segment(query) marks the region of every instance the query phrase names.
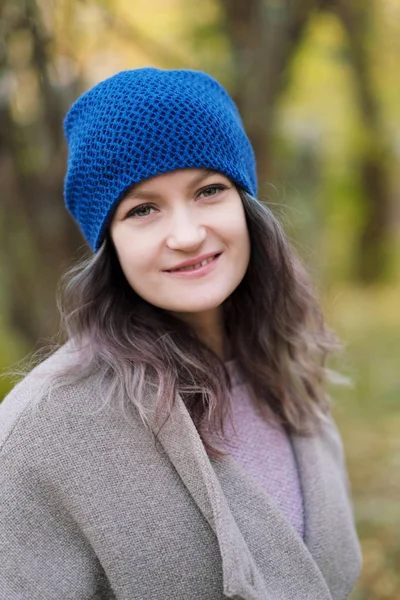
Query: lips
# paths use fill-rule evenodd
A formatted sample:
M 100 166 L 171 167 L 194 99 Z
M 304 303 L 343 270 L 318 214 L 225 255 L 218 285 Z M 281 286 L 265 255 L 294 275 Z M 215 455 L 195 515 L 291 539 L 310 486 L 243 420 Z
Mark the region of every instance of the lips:
M 221 253 L 215 253 L 217 254 L 203 256 L 204 258 L 195 263 L 190 264 L 188 260 L 187 262 L 188 264 L 183 263 L 181 267 L 166 270 L 166 272 L 172 272 L 170 273 L 180 272 L 184 272 L 194 270 L 207 265 L 208 263 L 212 262 L 215 258 L 219 257 Z
M 188 271 L 205 266 L 210 262 L 211 262 L 218 256 L 220 255 L 216 254 L 211 257 L 193 265 L 191 265 L 177 269 L 172 270 L 171 272 L 179 272 Z

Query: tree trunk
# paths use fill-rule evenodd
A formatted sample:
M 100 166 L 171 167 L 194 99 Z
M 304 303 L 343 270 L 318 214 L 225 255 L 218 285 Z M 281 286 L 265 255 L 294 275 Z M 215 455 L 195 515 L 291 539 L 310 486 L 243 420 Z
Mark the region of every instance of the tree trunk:
M 388 267 L 391 242 L 391 197 L 388 167 L 388 145 L 383 130 L 378 102 L 372 80 L 367 47 L 368 28 L 371 17 L 371 0 L 351 3 L 345 0 L 337 0 L 330 3 L 330 8 L 339 18 L 347 35 L 350 60 L 354 74 L 356 97 L 363 123 L 363 133 L 366 141 L 360 159 L 360 180 L 362 195 L 364 202 L 364 220 L 359 236 L 355 265 L 356 277 L 363 283 L 374 283 L 384 276 Z
M 0 107 L 0 156 L 1 200 L 0 245 L 3 262 L 2 268 L 4 285 L 3 300 L 8 316 L 8 321 L 30 348 L 40 346 L 56 333 L 58 320 L 55 296 L 57 283 L 61 273 L 72 260 L 78 246 L 83 246 L 83 238 L 63 207 L 63 181 L 66 157 L 62 131 L 62 120 L 66 106 L 50 83 L 48 73 L 51 58 L 52 44 L 41 24 L 39 9 L 33 0 L 28 0 L 16 9 L 12 7 L 13 23 L 3 19 L 9 28 L 5 32 L 5 41 L 9 43 L 15 33 L 28 34 L 31 40 L 32 51 L 29 63 L 22 68 L 38 85 L 40 110 L 37 119 L 26 123 L 20 123 L 15 120 L 11 107 L 12 91 Z M 0 77 L 6 82 L 8 76 L 18 78 L 21 74 L 6 54 L 0 68 Z M 8 2 L 2 4 L 2 10 L 7 9 Z
M 220 0 L 226 30 L 231 43 L 235 66 L 236 77 L 234 98 L 238 106 L 257 157 L 259 180 L 262 194 L 268 181 L 273 176 L 271 162 L 273 153 L 275 110 L 281 93 L 288 81 L 292 56 L 298 45 L 305 27 L 316 10 L 329 10 L 339 18 L 348 36 L 351 63 L 353 68 L 357 92 L 356 98 L 362 115 L 367 142 L 360 158 L 360 175 L 364 212 L 364 224 L 359 237 L 357 256 L 356 275 L 362 282 L 374 282 L 384 274 L 388 263 L 390 239 L 391 208 L 386 146 L 379 115 L 379 111 L 371 78 L 366 47 L 367 30 L 366 26 L 370 8 L 370 0 L 353 2 L 346 0 L 307 0 L 300 2 L 289 0 Z
M 235 83 L 234 98 L 238 106 L 257 157 L 258 176 L 262 193 L 271 175 L 271 159 L 274 136 L 274 118 L 277 101 L 288 79 L 287 73 L 290 66 L 290 60 L 301 39 L 303 31 L 315 2 L 308 0 L 301 2 L 294 2 L 290 0 L 219 0 L 223 10 L 224 23 L 231 44 L 235 67 Z

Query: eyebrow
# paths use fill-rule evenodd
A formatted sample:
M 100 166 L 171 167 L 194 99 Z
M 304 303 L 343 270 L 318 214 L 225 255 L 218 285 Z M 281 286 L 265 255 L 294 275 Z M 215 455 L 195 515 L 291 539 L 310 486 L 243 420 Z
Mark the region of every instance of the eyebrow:
M 137 190 L 135 190 L 136 186 L 134 185 L 124 198 L 129 199 L 153 199 L 159 197 L 159 193 L 156 192 L 146 191 L 145 190 L 141 191 L 140 188 Z M 210 169 L 205 169 L 204 171 L 190 181 L 187 186 L 187 189 L 193 188 L 206 179 L 214 175 L 220 175 L 220 172 Z

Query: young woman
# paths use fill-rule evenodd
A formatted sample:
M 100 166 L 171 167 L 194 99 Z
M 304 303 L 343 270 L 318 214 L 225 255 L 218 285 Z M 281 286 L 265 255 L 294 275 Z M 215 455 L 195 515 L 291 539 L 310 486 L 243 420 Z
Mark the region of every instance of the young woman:
M 89 600 L 190 600 L 345 600 L 352 589 L 360 571 L 360 556 L 340 438 L 331 416 L 325 390 L 325 359 L 336 343 L 326 329 L 307 277 L 270 210 L 256 199 L 255 159 L 235 105 L 220 85 L 205 73 L 184 70 L 168 71 L 149 68 L 118 73 L 84 94 L 70 109 L 64 125 L 70 152 L 65 187 L 65 201 L 95 254 L 71 273 L 65 291 L 63 313 L 67 343 L 24 378 L 1 405 L 1 441 L 0 590 L 6 600 Z

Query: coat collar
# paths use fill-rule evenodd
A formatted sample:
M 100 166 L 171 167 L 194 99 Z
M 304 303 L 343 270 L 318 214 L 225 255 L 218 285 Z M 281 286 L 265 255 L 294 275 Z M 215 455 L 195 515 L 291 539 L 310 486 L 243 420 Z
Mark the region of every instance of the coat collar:
M 333 437 L 326 448 L 322 438 L 291 438 L 299 470 L 302 487 L 305 512 L 305 544 L 277 509 L 266 493 L 245 473 L 233 458 L 227 457 L 219 461 L 210 460 L 182 399 L 178 395 L 172 414 L 158 434 L 158 439 L 189 492 L 217 537 L 222 560 L 224 595 L 237 600 L 284 600 L 291 585 L 295 586 L 290 598 L 330 600 L 347 596 L 330 592 L 338 588 L 337 578 L 343 578 L 342 569 L 348 579 L 349 592 L 358 576 L 359 560 L 350 573 L 342 548 L 352 546 L 359 552 L 351 511 L 340 469 L 334 463 Z M 232 498 L 227 492 L 234 482 L 240 485 L 240 497 L 248 495 L 251 516 L 248 520 L 249 528 L 245 531 L 243 525 L 240 529 L 233 515 Z M 255 540 L 264 529 L 266 537 L 257 549 Z M 271 552 L 266 541 L 271 539 Z M 253 545 L 253 553 L 249 547 L 249 539 Z

